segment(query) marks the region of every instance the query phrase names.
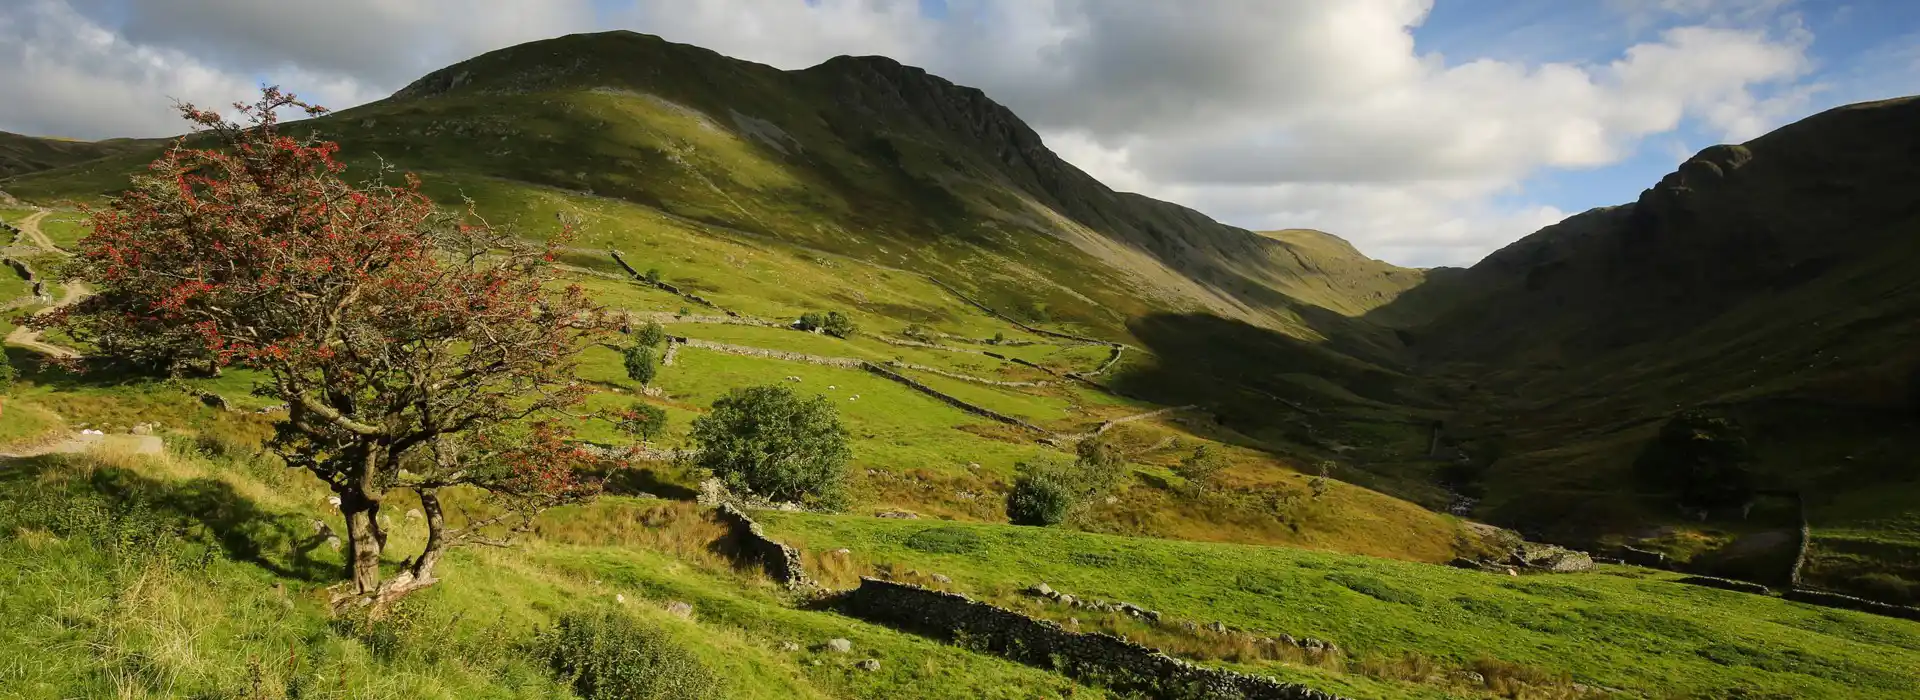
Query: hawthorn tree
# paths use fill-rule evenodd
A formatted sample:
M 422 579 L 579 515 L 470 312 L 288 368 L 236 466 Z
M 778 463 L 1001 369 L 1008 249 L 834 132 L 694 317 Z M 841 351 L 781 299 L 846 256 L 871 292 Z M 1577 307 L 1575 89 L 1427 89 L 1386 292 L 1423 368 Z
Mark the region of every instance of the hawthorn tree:
M 612 326 L 577 286 L 549 294 L 554 246 L 532 247 L 467 213 L 441 214 L 409 174 L 403 186 L 347 183 L 333 143 L 291 135 L 279 125 L 275 110 L 325 111 L 268 87 L 255 105 L 235 104 L 243 124 L 186 104 L 179 109 L 214 148 L 191 148 L 192 138 L 178 141 L 105 208 L 92 213 L 93 234 L 84 239 L 70 274 L 98 289 L 98 294 L 42 320 L 111 352 L 190 357 L 255 369 L 264 377 L 256 391 L 287 403 L 270 445 L 290 464 L 317 475 L 338 495 L 347 526 L 349 601 L 384 602 L 436 582 L 434 566 L 451 545 L 497 541 L 545 508 L 590 498 L 598 492 L 589 455 L 573 447 L 553 415 L 583 399 L 585 388 L 573 379 L 576 354 Z M 429 532 L 424 550 L 391 577 L 383 577 L 381 508 L 396 491 L 417 494 Z M 485 503 L 457 527 L 450 523 L 442 492 L 457 487 L 477 488 Z

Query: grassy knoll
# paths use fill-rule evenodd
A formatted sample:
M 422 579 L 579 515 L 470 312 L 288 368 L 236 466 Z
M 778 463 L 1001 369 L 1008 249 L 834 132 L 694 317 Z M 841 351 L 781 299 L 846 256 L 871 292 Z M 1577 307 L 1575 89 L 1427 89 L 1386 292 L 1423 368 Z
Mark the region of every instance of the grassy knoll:
M 1920 657 L 1920 624 L 1668 582 L 1669 574 L 1609 566 L 1594 574 L 1512 578 L 1444 567 L 1303 550 L 1126 538 L 1050 529 L 770 513 L 763 517 L 772 533 L 818 553 L 845 546 L 865 565 L 948 575 L 961 590 L 999 601 L 1018 601 L 1020 588 L 1043 581 L 1060 590 L 1104 600 L 1125 600 L 1202 624 L 1215 620 L 1268 634 L 1287 633 L 1330 640 L 1347 649 L 1357 662 L 1418 654 L 1460 668 L 1488 658 L 1570 677 L 1574 682 L 1661 697 L 1907 698 Z M 1050 615 L 1098 616 L 1053 606 Z

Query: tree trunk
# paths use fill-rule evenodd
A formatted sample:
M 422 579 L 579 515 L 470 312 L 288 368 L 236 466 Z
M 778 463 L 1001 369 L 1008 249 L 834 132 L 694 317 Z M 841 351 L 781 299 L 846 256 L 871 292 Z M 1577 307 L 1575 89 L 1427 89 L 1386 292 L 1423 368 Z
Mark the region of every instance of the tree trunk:
M 423 551 L 413 565 L 412 570 L 415 586 L 430 585 L 438 580 L 433 575 L 434 567 L 449 546 L 443 509 L 437 498 L 437 489 L 421 489 L 419 495 L 428 530 L 428 541 Z
M 348 552 L 346 567 L 356 593 L 365 594 L 374 592 L 381 582 L 380 561 L 384 537 L 378 534 L 378 527 L 373 519 L 377 512 L 375 503 L 360 494 L 354 489 L 346 489 L 346 493 L 341 493 L 341 509 L 346 520 Z

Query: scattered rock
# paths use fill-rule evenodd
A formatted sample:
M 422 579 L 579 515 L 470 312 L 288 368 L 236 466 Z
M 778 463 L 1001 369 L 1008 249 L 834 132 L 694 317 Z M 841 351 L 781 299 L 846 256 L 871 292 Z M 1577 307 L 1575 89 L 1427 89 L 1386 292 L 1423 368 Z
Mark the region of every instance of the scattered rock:
M 1069 607 L 1075 607 L 1080 605 L 1080 601 L 1071 595 L 1065 594 L 1061 594 L 1055 599 L 1060 603 Z
M 693 608 L 691 604 L 681 601 L 672 601 L 666 607 L 667 613 L 683 619 L 692 619 L 693 613 Z
M 878 518 L 897 519 L 919 519 L 918 515 L 911 512 L 895 510 L 877 512 L 874 516 Z
M 951 579 L 945 575 L 939 574 L 933 574 L 930 578 L 935 582 L 943 585 L 951 583 Z
M 1030 593 L 1040 596 L 1053 597 L 1056 592 L 1043 582 L 1034 584 L 1029 590 Z
M 856 664 L 857 668 L 864 671 L 872 672 L 880 670 L 881 665 L 879 661 L 875 659 L 865 659 Z
M 841 548 L 832 551 L 831 554 L 842 556 L 846 556 L 851 554 L 851 550 L 847 548 Z
M 852 649 L 852 644 L 849 640 L 842 638 L 834 638 L 826 642 L 825 649 L 835 653 L 850 653 Z
M 423 519 L 424 515 L 422 511 L 418 509 L 409 509 L 404 515 L 407 520 L 416 520 Z
M 341 550 L 343 546 L 342 541 L 337 537 L 328 537 L 326 541 L 327 545 L 337 552 Z
M 1221 621 L 1216 621 L 1205 626 L 1211 631 L 1218 633 L 1226 633 L 1228 629 L 1227 625 Z
M 800 644 L 790 641 L 781 641 L 778 646 L 778 650 L 784 652 L 796 652 L 800 650 Z
M 624 604 L 626 600 L 623 594 L 616 594 L 615 596 L 616 602 Z
M 1474 671 L 1462 671 L 1457 674 L 1460 680 L 1470 685 L 1479 685 L 1484 686 L 1486 682 L 1484 675 Z

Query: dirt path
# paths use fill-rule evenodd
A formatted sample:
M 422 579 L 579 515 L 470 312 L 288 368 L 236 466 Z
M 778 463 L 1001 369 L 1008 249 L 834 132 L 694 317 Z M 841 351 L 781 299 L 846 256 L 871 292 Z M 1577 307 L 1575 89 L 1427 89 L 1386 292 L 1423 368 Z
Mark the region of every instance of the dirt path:
M 45 342 L 40 339 L 42 332 L 22 326 L 14 328 L 4 339 L 4 344 L 18 346 L 57 358 L 75 358 L 81 355 L 74 349 Z M 91 290 L 83 283 L 70 281 L 62 284 L 64 294 L 62 298 L 47 310 L 51 310 L 71 305 L 83 299 L 91 294 Z
M 28 216 L 17 224 L 27 241 L 49 252 L 66 257 L 71 257 L 70 253 L 53 244 L 51 240 L 47 238 L 39 227 L 39 223 L 51 214 L 47 211 L 43 210 Z
M 41 341 L 41 332 L 25 327 L 16 327 L 4 338 L 4 344 L 18 346 L 57 358 L 72 358 L 81 356 L 77 350 Z M 30 215 L 18 223 L 25 239 L 48 252 L 63 256 L 72 255 L 54 245 L 40 229 L 39 222 L 48 216 L 49 212 L 43 210 Z M 62 283 L 63 297 L 47 310 L 65 307 L 78 302 L 91 294 L 91 290 L 84 284 L 76 281 Z

